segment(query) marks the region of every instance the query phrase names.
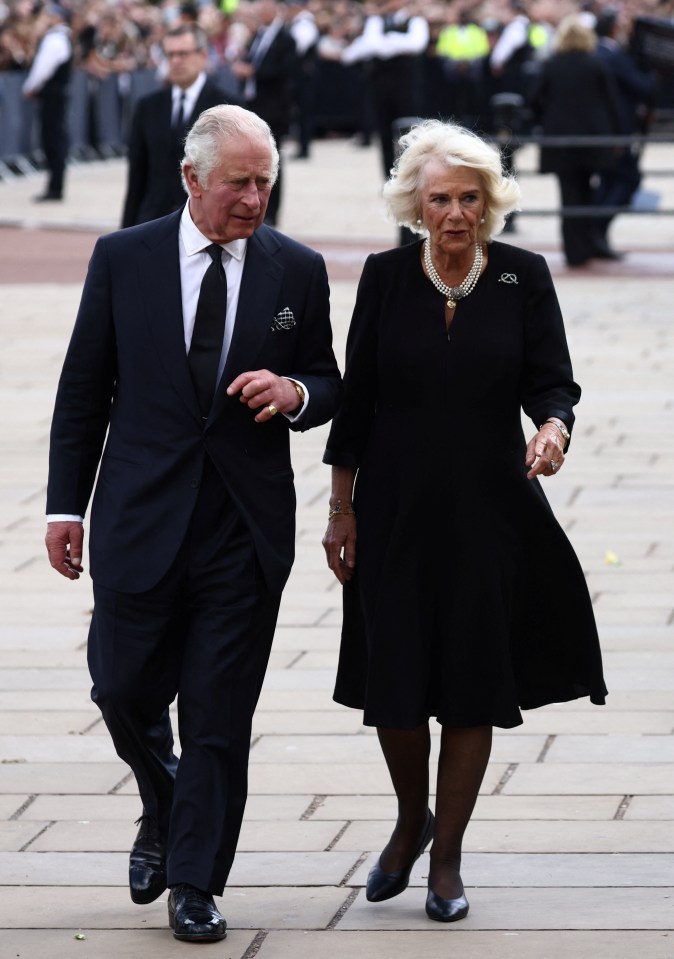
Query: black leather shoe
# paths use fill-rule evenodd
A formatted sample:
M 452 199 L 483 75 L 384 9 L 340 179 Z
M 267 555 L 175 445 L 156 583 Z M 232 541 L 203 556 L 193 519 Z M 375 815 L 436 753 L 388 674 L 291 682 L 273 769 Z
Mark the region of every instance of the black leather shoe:
M 33 198 L 33 202 L 37 203 L 52 202 L 56 202 L 64 200 L 62 194 L 47 192 Z
M 466 917 L 469 910 L 469 904 L 465 894 L 455 899 L 444 899 L 429 889 L 425 908 L 428 918 L 442 922 L 450 922 L 457 921 Z
M 129 883 L 131 899 L 135 904 L 147 904 L 156 900 L 167 888 L 166 856 L 165 843 L 158 826 L 155 820 L 144 813 L 138 821 L 139 827 L 138 833 L 131 850 L 129 864 Z
M 594 258 L 617 261 L 624 258 L 624 254 L 611 248 L 604 239 L 597 239 L 593 246 L 591 256 Z
M 168 908 L 169 924 L 176 939 L 187 941 L 216 941 L 226 938 L 226 922 L 215 906 L 212 896 L 188 884 L 179 884 L 171 888 L 168 900 Z
M 366 899 L 371 902 L 380 902 L 395 897 L 404 891 L 408 886 L 411 872 L 415 862 L 421 855 L 433 836 L 434 824 L 433 814 L 428 810 L 426 823 L 422 837 L 413 857 L 407 866 L 402 869 L 388 873 L 384 872 L 380 865 L 380 861 L 372 868 L 368 876 L 366 891 Z

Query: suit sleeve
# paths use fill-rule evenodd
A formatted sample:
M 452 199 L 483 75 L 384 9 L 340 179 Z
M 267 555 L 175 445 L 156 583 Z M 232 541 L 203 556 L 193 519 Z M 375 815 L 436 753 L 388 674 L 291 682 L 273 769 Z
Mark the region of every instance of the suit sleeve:
M 542 256 L 536 254 L 528 279 L 529 289 L 525 304 L 524 323 L 524 357 L 521 384 L 521 404 L 524 411 L 533 421 L 537 429 L 548 417 L 555 416 L 564 421 L 570 432 L 575 419 L 573 409 L 581 394 L 580 388 L 573 380 L 572 367 L 560 307 L 547 264 Z
M 306 312 L 303 323 L 302 337 L 295 358 L 296 368 L 285 375 L 304 383 L 309 393 L 309 401 L 304 412 L 295 420 L 288 423 L 293 431 L 303 431 L 326 422 L 333 416 L 341 394 L 341 378 L 332 347 L 332 333 L 330 321 L 329 285 L 324 261 L 321 255 L 315 254 L 310 273 Z
M 278 80 L 285 81 L 293 72 L 297 56 L 295 42 L 290 34 L 284 30 L 279 33 L 264 57 L 256 68 L 255 72 L 257 80 L 266 82 Z
M 377 351 L 378 347 L 377 324 L 380 311 L 381 295 L 374 258 L 370 256 L 366 262 L 358 288 L 356 301 L 347 340 L 344 394 L 342 404 L 333 422 L 323 460 L 326 464 L 359 468 L 366 447 L 375 413 L 377 393 Z
M 148 174 L 148 159 L 147 146 L 144 131 L 145 127 L 144 104 L 142 100 L 136 106 L 133 117 L 128 150 L 128 173 L 127 190 L 121 224 L 123 228 L 136 225 L 141 202 L 146 193 Z
M 75 325 L 58 386 L 50 438 L 47 514 L 64 513 L 84 516 L 90 499 L 109 421 L 116 376 L 116 348 L 112 317 L 109 272 L 105 243 L 102 239 L 97 242 L 90 264 Z

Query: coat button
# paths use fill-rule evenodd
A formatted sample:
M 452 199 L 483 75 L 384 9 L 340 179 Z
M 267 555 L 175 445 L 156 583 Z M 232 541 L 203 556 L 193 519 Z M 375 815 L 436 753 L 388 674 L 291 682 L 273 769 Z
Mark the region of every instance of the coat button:
M 199 482 L 197 479 L 193 479 L 190 483 L 191 488 L 196 489 L 200 486 Z

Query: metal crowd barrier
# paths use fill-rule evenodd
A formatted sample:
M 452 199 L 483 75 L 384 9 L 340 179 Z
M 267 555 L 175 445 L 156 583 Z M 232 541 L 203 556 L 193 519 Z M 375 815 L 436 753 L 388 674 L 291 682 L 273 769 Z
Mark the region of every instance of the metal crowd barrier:
M 649 134 L 617 135 L 609 136 L 547 136 L 533 132 L 529 134 L 514 134 L 509 131 L 495 135 L 492 139 L 504 151 L 508 151 L 512 156 L 523 145 L 535 145 L 539 147 L 592 147 L 621 148 L 637 146 L 674 144 L 674 134 L 656 132 Z M 516 216 L 555 216 L 562 215 L 566 218 L 581 218 L 612 217 L 618 215 L 674 216 L 674 208 L 660 208 L 652 204 L 644 205 L 634 204 L 627 206 L 570 206 L 553 209 L 526 209 L 518 212 Z M 642 170 L 642 179 L 650 176 L 674 178 L 674 162 L 666 169 Z M 541 174 L 534 170 L 524 171 L 517 170 L 517 176 L 536 176 L 552 174 Z
M 72 71 L 68 118 L 71 157 L 120 155 L 125 151 L 132 113 L 138 98 L 160 87 L 154 69 L 146 69 L 115 75 L 99 80 L 80 69 Z M 25 172 L 32 168 L 29 158 L 39 156 L 38 105 L 35 100 L 24 100 L 21 90 L 27 74 L 23 72 L 0 72 L 0 173 Z M 232 90 L 232 73 L 225 66 L 213 75 L 225 92 Z

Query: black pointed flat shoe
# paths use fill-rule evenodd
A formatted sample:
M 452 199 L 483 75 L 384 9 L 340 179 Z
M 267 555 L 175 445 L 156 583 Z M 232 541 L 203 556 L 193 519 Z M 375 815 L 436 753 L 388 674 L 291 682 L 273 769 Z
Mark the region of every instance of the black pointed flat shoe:
M 444 899 L 429 889 L 425 908 L 428 918 L 441 922 L 451 922 L 461 920 L 467 916 L 469 909 L 469 904 L 464 894 L 457 898 L 453 899 Z
M 184 941 L 218 941 L 226 938 L 227 923 L 215 906 L 213 896 L 187 884 L 179 884 L 171 888 L 168 900 L 168 910 L 169 924 L 176 939 Z
M 166 856 L 165 843 L 157 823 L 144 812 L 138 821 L 139 827 L 138 833 L 131 850 L 129 862 L 129 887 L 132 901 L 137 904 L 148 904 L 156 900 L 167 888 Z
M 434 825 L 434 815 L 428 810 L 426 823 L 422 837 L 413 857 L 407 866 L 402 869 L 388 873 L 382 870 L 379 860 L 369 873 L 366 888 L 366 899 L 371 902 L 381 902 L 399 895 L 407 888 L 413 866 L 433 837 Z

